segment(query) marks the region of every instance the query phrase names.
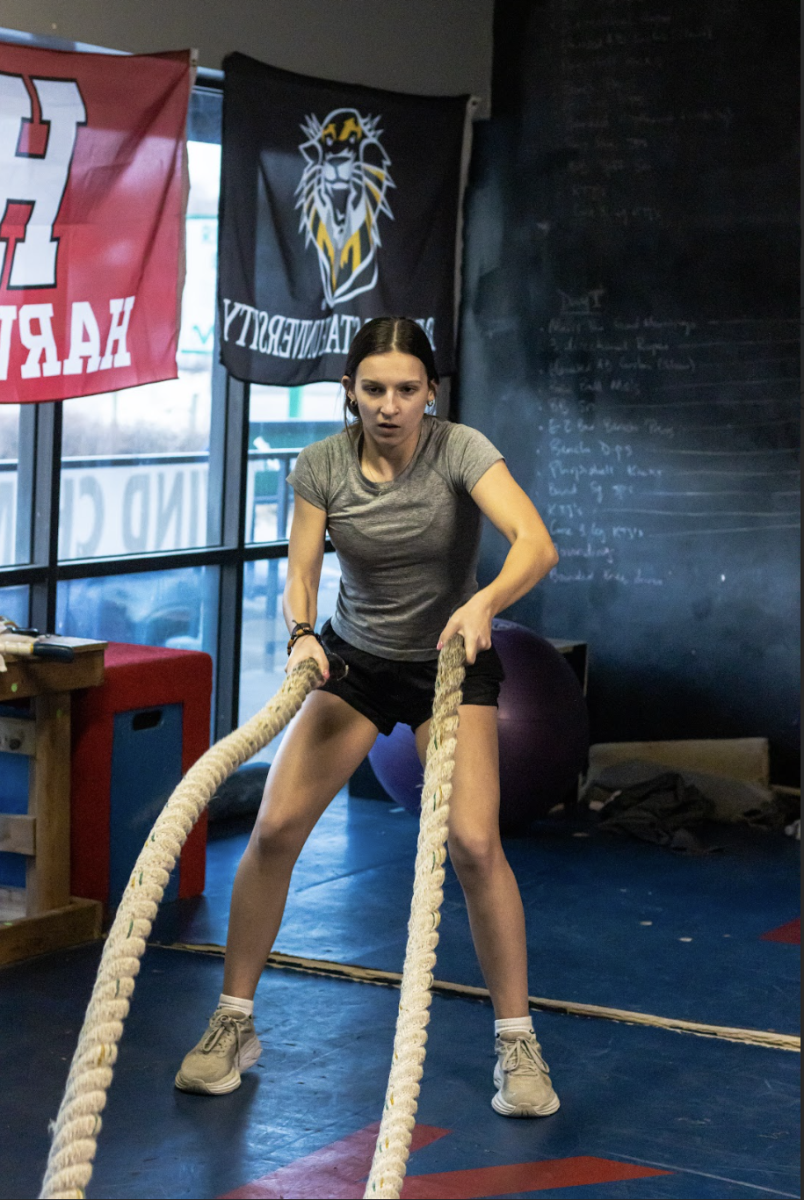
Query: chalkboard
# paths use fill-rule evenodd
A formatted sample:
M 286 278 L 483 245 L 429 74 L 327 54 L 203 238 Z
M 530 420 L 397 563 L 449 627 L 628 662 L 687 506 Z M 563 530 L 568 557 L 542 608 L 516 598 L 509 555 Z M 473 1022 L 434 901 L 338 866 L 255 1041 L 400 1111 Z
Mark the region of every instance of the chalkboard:
M 510 612 L 549 636 L 583 638 L 590 642 L 590 700 L 594 740 L 768 735 L 777 780 L 795 771 L 798 701 L 798 6 L 788 0 L 546 0 L 540 3 L 508 0 L 497 7 L 493 120 L 478 125 L 467 209 L 459 419 L 490 435 L 548 523 L 562 559 L 550 578 Z M 506 547 L 493 537 L 485 542 L 480 568 L 485 578 L 498 569 Z

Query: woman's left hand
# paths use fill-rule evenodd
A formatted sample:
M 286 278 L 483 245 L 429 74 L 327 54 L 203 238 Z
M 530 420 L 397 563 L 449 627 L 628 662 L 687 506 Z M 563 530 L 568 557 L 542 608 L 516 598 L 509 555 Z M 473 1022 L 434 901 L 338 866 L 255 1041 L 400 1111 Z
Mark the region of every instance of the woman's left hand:
M 444 628 L 438 640 L 437 649 L 439 650 L 456 634 L 460 633 L 464 640 L 467 665 L 474 664 L 478 651 L 489 649 L 492 645 L 491 636 L 492 612 L 478 594 L 456 610 Z

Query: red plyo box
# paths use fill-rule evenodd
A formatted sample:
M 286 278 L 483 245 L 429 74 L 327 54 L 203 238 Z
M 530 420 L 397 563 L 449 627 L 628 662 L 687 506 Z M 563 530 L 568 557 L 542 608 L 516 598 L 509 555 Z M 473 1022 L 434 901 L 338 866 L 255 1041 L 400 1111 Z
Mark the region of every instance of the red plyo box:
M 204 652 L 110 642 L 105 652 L 105 679 L 102 686 L 74 694 L 72 709 L 71 812 L 71 894 L 107 902 L 109 897 L 110 823 L 114 718 L 119 713 L 174 704 L 182 704 L 182 733 L 181 766 L 183 776 L 209 747 L 212 682 L 212 659 Z M 180 859 L 178 896 L 184 898 L 202 894 L 205 880 L 207 815 L 205 811 L 186 841 Z

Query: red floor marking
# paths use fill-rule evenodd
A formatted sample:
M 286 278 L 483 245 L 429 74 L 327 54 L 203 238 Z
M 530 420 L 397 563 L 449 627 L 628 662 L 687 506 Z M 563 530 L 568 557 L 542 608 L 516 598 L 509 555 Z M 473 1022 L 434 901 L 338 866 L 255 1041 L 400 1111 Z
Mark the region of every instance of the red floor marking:
M 599 1184 L 669 1174 L 673 1172 L 589 1156 L 511 1164 L 406 1177 L 402 1193 L 403 1200 L 461 1200 L 567 1187 Z M 227 1194 L 219 1200 L 334 1200 L 361 1200 L 370 1168 L 379 1125 L 374 1124 L 320 1150 Z M 416 1125 L 410 1152 L 421 1149 L 451 1132 L 437 1127 Z
M 402 1192 L 403 1200 L 460 1200 L 587 1185 L 595 1185 L 624 1180 L 671 1174 L 672 1172 L 589 1156 L 514 1164 L 407 1177 Z
M 297 1197 L 303 1200 L 360 1200 L 364 1192 L 364 1181 L 369 1173 L 380 1123 L 375 1123 L 349 1136 L 227 1194 L 219 1200 L 278 1200 L 282 1198 Z M 411 1152 L 421 1149 L 448 1134 L 449 1130 L 417 1124 L 413 1132 Z
M 792 944 L 800 944 L 800 917 L 799 917 L 763 935 L 761 940 L 767 940 L 777 942 Z

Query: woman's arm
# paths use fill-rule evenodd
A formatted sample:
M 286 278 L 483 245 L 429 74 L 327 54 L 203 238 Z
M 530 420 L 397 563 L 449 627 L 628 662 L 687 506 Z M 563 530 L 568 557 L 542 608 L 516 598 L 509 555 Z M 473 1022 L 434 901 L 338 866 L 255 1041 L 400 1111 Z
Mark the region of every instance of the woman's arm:
M 289 542 L 287 576 L 283 597 L 283 612 L 289 632 L 294 624 L 306 622 L 314 626 L 317 614 L 317 598 L 323 561 L 327 514 L 296 494 Z M 290 671 L 304 659 L 314 657 L 326 679 L 329 675 L 328 661 L 322 646 L 313 637 L 305 636 L 297 640 L 289 657 L 286 670 Z
M 515 481 L 503 461 L 498 461 L 483 474 L 470 495 L 483 513 L 508 540 L 511 547 L 498 576 L 453 614 L 439 638 L 438 649 L 457 632 L 462 633 L 465 642 L 467 663 L 474 663 L 478 651 L 491 646 L 491 623 L 494 616 L 531 590 L 558 563 L 558 554 L 546 527 L 532 502 Z

